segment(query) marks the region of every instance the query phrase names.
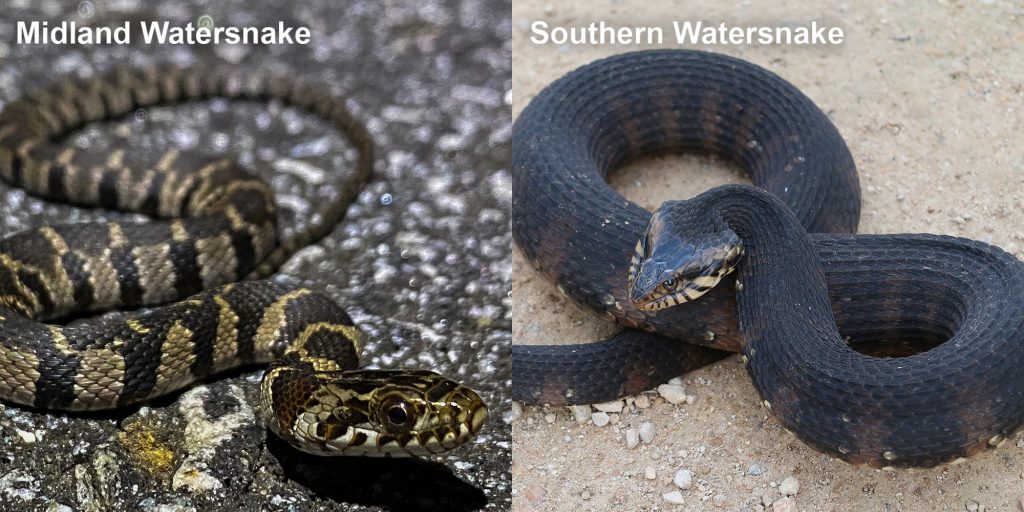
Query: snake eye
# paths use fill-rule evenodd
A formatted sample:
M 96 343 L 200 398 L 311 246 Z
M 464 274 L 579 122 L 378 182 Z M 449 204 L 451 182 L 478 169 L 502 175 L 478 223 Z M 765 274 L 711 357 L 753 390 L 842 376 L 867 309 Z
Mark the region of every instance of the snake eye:
M 663 286 L 667 289 L 665 290 L 671 291 L 675 290 L 678 285 L 678 281 L 674 278 L 670 278 L 664 281 Z
M 388 409 L 387 414 L 388 420 L 393 424 L 397 425 L 401 425 L 405 424 L 408 420 L 408 415 L 404 408 L 399 405 L 395 405 Z
M 391 427 L 406 427 L 411 421 L 411 416 L 408 403 L 398 397 L 393 397 L 386 400 L 382 407 L 383 416 L 387 421 Z

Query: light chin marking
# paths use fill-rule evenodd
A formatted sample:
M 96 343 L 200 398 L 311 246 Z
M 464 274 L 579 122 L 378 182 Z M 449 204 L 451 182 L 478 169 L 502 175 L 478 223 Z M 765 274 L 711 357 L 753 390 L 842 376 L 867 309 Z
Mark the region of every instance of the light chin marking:
M 664 309 L 698 299 L 717 284 L 723 276 L 721 275 L 715 275 L 711 276 L 703 276 L 696 278 L 681 289 L 675 292 L 670 295 L 666 295 L 649 302 L 640 304 L 634 303 L 634 306 L 642 310 L 652 311 Z

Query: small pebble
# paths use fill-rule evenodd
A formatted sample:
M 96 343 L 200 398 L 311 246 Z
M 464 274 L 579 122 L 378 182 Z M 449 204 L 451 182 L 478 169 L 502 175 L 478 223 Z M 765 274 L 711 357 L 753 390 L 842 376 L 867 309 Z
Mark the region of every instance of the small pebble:
M 779 485 L 779 490 L 783 495 L 788 496 L 796 495 L 799 492 L 800 486 L 798 479 L 792 476 L 791 476 L 784 479 Z
M 660 396 L 670 403 L 676 405 L 680 404 L 685 402 L 687 397 L 685 390 L 682 385 L 664 384 L 658 386 L 657 390 Z
M 553 424 L 554 423 L 556 419 L 556 415 L 553 413 L 547 413 L 544 417 L 545 421 L 549 424 Z
M 620 413 L 623 409 L 624 403 L 620 399 L 615 401 L 598 404 L 594 404 L 593 408 L 599 411 L 607 413 Z
M 789 497 L 785 497 L 773 502 L 772 507 L 773 512 L 796 512 L 795 500 Z
M 646 479 L 650 480 L 654 480 L 657 476 L 656 469 L 652 466 L 646 466 L 644 471 L 645 477 Z
M 523 411 L 522 406 L 517 402 L 512 401 L 512 405 L 511 410 L 509 417 L 509 422 L 513 422 L 517 420 L 522 415 Z
M 591 415 L 591 418 L 595 426 L 602 427 L 608 424 L 610 420 L 609 414 L 602 412 L 596 412 Z
M 533 503 L 538 503 L 543 502 L 546 496 L 546 490 L 542 487 L 538 485 L 532 485 L 527 489 L 526 494 L 527 500 Z
M 636 407 L 642 409 L 646 409 L 650 407 L 651 403 L 650 398 L 645 395 L 642 395 L 635 398 L 634 403 Z
M 674 484 L 681 489 L 690 489 L 692 486 L 692 475 L 691 471 L 683 469 L 679 469 L 675 474 L 673 481 Z
M 973 500 L 969 500 L 966 504 L 966 510 L 969 512 L 978 512 L 979 510 L 979 504 L 978 502 Z
M 695 402 L 697 397 L 694 395 L 687 395 L 685 399 L 685 403 L 688 405 L 693 405 Z
M 663 498 L 667 501 L 674 504 L 683 504 L 684 500 L 682 495 L 680 491 L 672 491 L 667 493 L 663 494 Z
M 747 474 L 751 476 L 757 476 L 761 475 L 766 471 L 763 465 L 759 463 L 755 463 L 748 467 Z
M 581 494 L 581 499 L 583 500 L 587 500 L 591 499 L 592 496 L 589 490 L 584 490 Z
M 588 405 L 576 405 L 568 407 L 570 410 L 576 422 L 581 425 L 584 424 L 591 419 L 591 407 Z
M 626 445 L 628 449 L 632 449 L 636 448 L 639 444 L 640 439 L 638 429 L 631 428 L 626 430 L 625 435 Z
M 650 422 L 645 421 L 639 425 L 638 432 L 640 439 L 646 444 L 650 444 L 653 440 L 655 436 L 656 431 L 656 427 Z
M 34 443 L 38 440 L 35 434 L 31 432 L 21 430 L 16 428 L 16 433 L 25 443 L 30 444 Z

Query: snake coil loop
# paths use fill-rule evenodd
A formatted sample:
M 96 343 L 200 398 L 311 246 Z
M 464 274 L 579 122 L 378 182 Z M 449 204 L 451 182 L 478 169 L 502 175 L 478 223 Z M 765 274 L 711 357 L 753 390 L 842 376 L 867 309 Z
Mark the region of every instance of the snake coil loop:
M 846 461 L 880 467 L 930 466 L 957 461 L 1002 443 L 1024 424 L 1024 381 L 1016 377 L 1024 358 L 1024 264 L 999 249 L 980 242 L 936 235 L 854 235 L 861 207 L 858 180 L 850 152 L 827 116 L 792 85 L 764 69 L 735 58 L 695 51 L 667 50 L 621 54 L 577 69 L 541 91 L 515 121 L 513 141 L 513 236 L 525 256 L 569 296 L 629 328 L 617 336 L 589 345 L 513 346 L 513 397 L 521 401 L 565 404 L 594 403 L 644 391 L 676 375 L 723 357 L 723 350 L 740 352 L 766 408 L 788 429 L 815 448 Z M 741 165 L 760 189 L 732 186 L 717 188 L 690 200 L 666 203 L 653 214 L 612 191 L 604 177 L 628 159 L 680 149 L 711 152 Z M 852 347 L 875 347 L 894 340 L 928 343 L 934 348 L 902 357 L 874 357 Z

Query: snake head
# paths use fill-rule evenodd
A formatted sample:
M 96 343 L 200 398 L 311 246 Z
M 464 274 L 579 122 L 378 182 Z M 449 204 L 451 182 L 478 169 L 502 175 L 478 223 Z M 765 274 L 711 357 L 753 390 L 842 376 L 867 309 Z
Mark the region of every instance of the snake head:
M 317 373 L 312 386 L 296 382 L 296 387 L 310 390 L 308 397 L 294 413 L 290 428 L 279 428 L 278 433 L 298 449 L 320 455 L 380 456 L 387 457 L 424 456 L 448 451 L 472 439 L 481 428 L 488 414 L 485 404 L 476 392 L 434 372 L 414 370 L 355 370 Z
M 697 218 L 692 208 L 687 208 L 685 201 L 671 201 L 665 203 L 654 212 L 644 234 L 636 245 L 629 270 L 628 294 L 635 307 L 644 310 L 659 310 L 697 299 L 716 285 L 725 276 L 736 268 L 743 254 L 743 245 L 738 235 L 722 222 L 708 222 Z

